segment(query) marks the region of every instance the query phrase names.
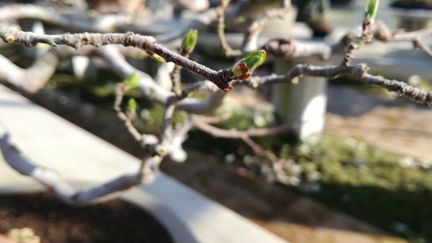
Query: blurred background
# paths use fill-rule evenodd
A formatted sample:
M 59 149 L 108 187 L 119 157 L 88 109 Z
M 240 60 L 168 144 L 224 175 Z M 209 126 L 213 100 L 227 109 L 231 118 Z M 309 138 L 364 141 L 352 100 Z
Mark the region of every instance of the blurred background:
M 370 86 L 345 78 L 333 79 L 302 77 L 297 84 L 279 84 L 255 89 L 238 85 L 209 116 L 219 118 L 218 128 L 243 130 L 290 124 L 290 132 L 253 139 L 263 150 L 277 157 L 276 161 L 257 153 L 240 139 L 217 138 L 197 129 L 191 131 L 185 145 L 188 156 L 186 163 L 167 161 L 162 164 L 162 171 L 218 202 L 230 208 L 277 235 L 292 242 L 432 242 L 432 114 L 427 106 L 417 104 L 378 87 Z M 7 20 L 27 31 L 52 33 L 77 32 L 83 29 L 79 23 L 105 16 L 119 14 L 132 17 L 124 23 L 111 25 L 108 18 L 99 23 L 104 32 L 120 32 L 131 31 L 154 36 L 163 44 L 175 50 L 182 36 L 178 34 L 185 26 L 199 29 L 198 44 L 190 58 L 217 70 L 231 65 L 236 59 L 226 57 L 218 41 L 216 23 L 203 24 L 201 17 L 221 3 L 216 0 L 173 1 L 167 0 L 67 0 L 11 1 L 5 0 L 0 2 L 0 12 L 13 4 L 29 4 L 56 9 L 66 18 L 73 19 L 77 26 L 63 26 L 43 17 L 30 15 Z M 116 83 L 122 82 L 122 78 L 97 58 L 81 56 L 62 61 L 45 87 L 36 93 L 22 92 L 22 95 L 139 158 L 146 153 L 130 136 L 112 108 L 114 102 Z M 311 0 L 307 1 L 294 1 L 284 17 L 269 20 L 256 42 L 263 44 L 271 38 L 291 38 L 306 43 L 336 44 L 347 32 L 359 29 L 363 18 L 365 1 L 335 0 Z M 416 87 L 431 90 L 432 58 L 409 42 L 374 42 L 360 48 L 354 55 L 353 63 L 367 63 L 371 68 L 371 72 L 392 79 L 404 80 Z M 385 23 L 392 32 L 413 31 L 432 28 L 432 0 L 407 1 L 381 0 L 377 18 Z M 225 32 L 228 43 L 235 48 L 240 47 L 243 33 L 252 22 L 272 9 L 280 8 L 291 1 L 271 1 L 248 0 L 234 14 L 226 13 Z M 139 109 L 134 124 L 140 131 L 153 134 L 158 133 L 163 110 L 162 106 L 137 92 L 129 92 L 127 96 L 136 98 Z M 271 58 L 254 75 L 283 74 L 296 64 L 307 63 L 318 65 L 339 64 L 344 55 L 335 53 L 327 60 L 317 57 L 287 58 Z M 1 43 L 0 54 L 22 68 L 27 68 L 46 51 L 47 47 L 31 48 Z M 149 58 L 135 57 L 127 60 L 135 67 L 154 77 L 158 75 L 160 64 Z M 186 85 L 201 79 L 197 76 L 182 69 L 181 80 Z M 206 97 L 208 93 L 198 92 L 193 96 Z M 236 6 L 241 2 L 232 0 L 229 5 Z M 423 41 L 431 47 L 430 36 Z

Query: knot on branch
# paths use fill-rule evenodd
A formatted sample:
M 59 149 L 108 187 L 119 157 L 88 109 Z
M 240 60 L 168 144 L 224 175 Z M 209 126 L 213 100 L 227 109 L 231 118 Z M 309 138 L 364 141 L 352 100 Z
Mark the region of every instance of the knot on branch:
M 73 48 L 78 49 L 81 45 L 79 41 L 79 39 L 78 41 L 76 37 L 75 39 L 75 35 L 70 33 L 66 33 L 63 38 L 65 43 L 69 45 L 75 47 Z
M 354 68 L 352 69 L 351 70 L 351 74 L 357 79 L 362 79 L 368 74 L 369 68 L 366 64 L 362 63 L 355 66 L 349 66 Z
M 15 31 L 12 31 L 8 32 L 3 35 L 2 34 L 2 39 L 7 43 L 13 43 L 17 42 L 17 38 L 16 36 L 17 32 Z
M 136 33 L 128 31 L 130 32 L 125 33 L 124 40 L 124 45 L 127 46 L 132 46 L 135 42 L 135 34 Z
M 390 30 L 382 21 L 378 21 L 376 24 L 377 29 L 375 33 L 374 34 L 375 39 L 376 39 L 383 42 L 387 42 L 391 40 L 393 36 L 392 32 Z
M 37 41 L 32 38 L 31 37 L 29 33 L 27 33 L 19 31 L 12 30 L 5 33 L 0 37 L 7 43 L 13 44 L 14 43 L 22 43 L 27 46 L 29 47 L 33 47 L 36 45 Z
M 289 39 L 277 38 L 278 39 L 273 39 L 268 41 L 263 47 L 262 49 L 273 56 L 278 57 L 293 57 L 295 53 L 296 49 L 296 43 L 293 39 Z
M 235 78 L 231 70 L 232 69 L 222 69 L 217 72 L 218 79 L 214 81 L 214 84 L 220 89 L 225 92 L 228 92 L 232 90 L 233 88 L 230 82 L 235 79 Z

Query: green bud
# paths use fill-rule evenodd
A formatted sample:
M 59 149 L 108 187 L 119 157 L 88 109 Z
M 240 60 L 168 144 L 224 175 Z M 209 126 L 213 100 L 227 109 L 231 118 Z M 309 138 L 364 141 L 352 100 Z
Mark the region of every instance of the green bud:
M 146 53 L 153 59 L 158 62 L 162 64 L 166 62 L 164 58 L 157 54 L 151 51 L 146 50 Z
M 373 22 L 375 17 L 376 16 L 379 4 L 379 0 L 368 0 L 367 3 L 365 11 L 365 17 L 364 17 L 366 22 Z
M 134 114 L 136 110 L 137 106 L 136 100 L 134 98 L 130 98 L 128 101 L 127 108 L 129 113 Z
M 155 53 L 152 53 L 151 56 L 154 60 L 162 64 L 166 62 L 164 58 L 159 55 Z
M 251 70 L 253 72 L 256 68 L 264 63 L 266 59 L 266 52 L 263 50 L 260 50 L 253 52 L 244 57 L 247 65 Z
M 190 29 L 184 36 L 182 42 L 182 47 L 183 49 L 189 51 L 187 52 L 192 52 L 197 42 L 198 35 L 198 31 L 195 29 Z
M 232 74 L 231 78 L 233 79 L 244 80 L 251 76 L 255 69 L 259 66 L 263 64 L 266 59 L 266 52 L 263 50 L 257 50 L 247 55 L 236 63 L 233 66 L 231 70 Z
M 127 89 L 134 89 L 138 87 L 140 82 L 139 76 L 138 74 L 134 72 L 126 78 L 123 82 L 124 87 Z

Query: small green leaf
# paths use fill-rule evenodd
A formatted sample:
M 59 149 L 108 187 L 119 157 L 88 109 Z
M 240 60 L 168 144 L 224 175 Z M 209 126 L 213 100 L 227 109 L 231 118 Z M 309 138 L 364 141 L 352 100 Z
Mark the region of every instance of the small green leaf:
M 128 89 L 134 89 L 138 87 L 140 82 L 139 76 L 138 74 L 134 72 L 127 78 L 123 81 L 124 87 Z
M 264 63 L 266 59 L 266 52 L 263 50 L 257 50 L 247 55 L 234 64 L 231 70 L 232 72 L 232 76 L 234 76 L 230 78 L 235 79 L 244 80 L 251 76 L 254 71 L 256 68 Z
M 367 3 L 365 11 L 365 21 L 369 22 L 373 22 L 375 17 L 376 16 L 379 4 L 379 0 L 368 0 Z
M 187 52 L 192 52 L 197 42 L 198 35 L 198 31 L 195 29 L 190 29 L 184 36 L 182 42 L 182 47 L 183 49 L 189 51 Z
M 136 109 L 137 106 L 136 101 L 134 98 L 130 98 L 128 101 L 127 107 L 128 111 L 128 112 L 133 113 L 135 113 Z

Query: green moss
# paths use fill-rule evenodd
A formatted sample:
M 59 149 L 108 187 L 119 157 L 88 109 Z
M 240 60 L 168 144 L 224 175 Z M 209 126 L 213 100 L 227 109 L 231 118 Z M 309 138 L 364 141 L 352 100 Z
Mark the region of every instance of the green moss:
M 318 145 L 314 145 L 312 149 L 305 145 L 298 146 L 291 155 L 298 161 L 302 161 L 302 165 L 309 174 L 316 168 L 309 168 L 313 163 L 320 174 L 319 182 L 323 189 L 313 196 L 329 205 L 363 220 L 392 233 L 405 237 L 419 240 L 425 237 L 428 241 L 432 241 L 432 191 L 432 171 L 413 167 L 407 168 L 401 166 L 398 161 L 402 158 L 395 155 L 372 147 L 360 142 L 330 134 L 326 134 Z M 402 230 L 397 227 L 398 224 L 406 225 L 406 229 Z

